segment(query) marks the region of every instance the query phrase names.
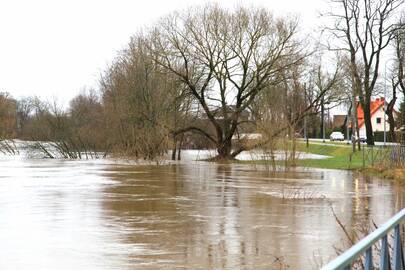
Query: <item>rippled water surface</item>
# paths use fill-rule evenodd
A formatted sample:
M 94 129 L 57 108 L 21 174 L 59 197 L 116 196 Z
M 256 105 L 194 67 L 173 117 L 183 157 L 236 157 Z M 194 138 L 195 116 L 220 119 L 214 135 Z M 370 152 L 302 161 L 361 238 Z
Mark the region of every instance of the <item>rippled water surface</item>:
M 19 157 L 1 156 L 0 164 L 0 269 L 277 269 L 287 266 L 291 269 L 316 269 L 320 264 L 335 256 L 334 246 L 342 245 L 343 235 L 332 214 L 331 205 L 347 227 L 373 220 L 379 225 L 404 205 L 404 190 L 390 182 L 354 174 L 345 171 L 297 169 L 289 172 L 269 172 L 265 168 L 239 164 L 227 165 L 199 162 L 187 162 L 164 166 L 142 166 L 107 160 L 95 161 L 30 160 Z

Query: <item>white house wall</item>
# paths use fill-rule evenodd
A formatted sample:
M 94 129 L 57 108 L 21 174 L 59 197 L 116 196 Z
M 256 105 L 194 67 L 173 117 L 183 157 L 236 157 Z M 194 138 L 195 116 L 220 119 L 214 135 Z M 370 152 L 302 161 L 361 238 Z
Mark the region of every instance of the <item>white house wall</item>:
M 376 132 L 381 131 L 379 132 L 384 131 L 384 117 L 386 117 L 385 113 L 384 112 L 382 107 L 380 108 L 379 108 L 377 112 L 373 115 L 372 120 L 373 131 Z M 389 125 L 388 120 L 389 119 L 385 118 L 386 120 L 386 128 L 387 132 L 389 129 Z M 380 118 L 381 120 L 379 124 L 377 124 L 377 118 Z
M 378 109 L 378 111 L 373 114 L 371 120 L 374 133 L 375 132 L 383 132 L 384 130 L 384 116 L 386 120 L 386 131 L 389 131 L 389 128 L 390 126 L 388 122 L 388 118 L 385 114 L 382 107 Z M 366 131 L 365 124 L 363 124 L 361 128 L 359 130 L 360 136 L 366 136 Z M 381 121 L 378 125 L 377 121 L 377 117 L 381 119 Z

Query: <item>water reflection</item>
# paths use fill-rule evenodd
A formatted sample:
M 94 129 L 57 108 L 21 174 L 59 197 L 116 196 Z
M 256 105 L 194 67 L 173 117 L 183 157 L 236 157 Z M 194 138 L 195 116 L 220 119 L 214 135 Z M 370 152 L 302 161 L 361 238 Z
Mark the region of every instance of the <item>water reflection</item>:
M 2 244 L 0 269 L 227 269 L 279 269 L 280 264 L 287 264 L 290 269 L 311 269 L 335 256 L 333 245 L 340 245 L 343 235 L 332 214 L 331 205 L 341 220 L 350 227 L 373 220 L 380 224 L 404 205 L 404 189 L 389 182 L 344 171 L 295 169 L 289 172 L 270 172 L 260 168 L 243 165 L 222 165 L 198 162 L 165 166 L 135 166 L 104 161 L 81 161 L 25 160 L 14 157 L 1 157 L 0 163 L 0 240 Z

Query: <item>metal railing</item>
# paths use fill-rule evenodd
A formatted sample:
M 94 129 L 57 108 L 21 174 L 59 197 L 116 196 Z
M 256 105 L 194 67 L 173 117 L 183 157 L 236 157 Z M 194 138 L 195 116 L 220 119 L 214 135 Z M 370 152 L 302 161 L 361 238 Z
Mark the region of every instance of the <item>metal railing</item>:
M 365 254 L 364 265 L 364 269 L 369 270 L 376 269 L 373 264 L 373 246 L 377 241 L 381 240 L 381 245 L 379 257 L 379 270 L 386 270 L 390 269 L 397 270 L 405 270 L 404 259 L 400 231 L 400 223 L 405 220 L 405 208 L 404 208 L 384 224 L 373 232 L 371 233 L 331 262 L 320 269 L 323 270 L 350 270 L 353 262 Z M 392 250 L 393 256 L 391 260 L 390 256 L 390 250 L 388 240 L 388 236 L 392 229 L 394 230 L 393 251 Z
M 382 146 L 370 146 L 362 145 L 362 159 L 363 167 L 370 166 L 378 165 L 382 165 L 388 167 L 397 167 L 405 165 L 405 145 L 387 145 L 386 147 Z

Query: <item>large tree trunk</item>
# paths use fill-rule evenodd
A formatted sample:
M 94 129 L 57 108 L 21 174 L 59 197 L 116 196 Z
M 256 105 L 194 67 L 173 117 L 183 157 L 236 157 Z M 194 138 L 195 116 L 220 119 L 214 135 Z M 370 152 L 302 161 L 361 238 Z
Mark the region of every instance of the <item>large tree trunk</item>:
M 395 125 L 395 120 L 393 114 L 393 112 L 392 111 L 388 112 L 387 110 L 388 120 L 390 127 L 389 131 L 391 142 L 396 142 Z
M 183 145 L 184 137 L 184 133 L 182 133 L 180 139 L 178 149 L 177 156 L 177 160 L 181 160 L 181 152 Z
M 217 152 L 218 154 L 216 158 L 214 159 L 221 160 L 231 160 L 235 158 L 231 153 L 232 149 L 232 138 L 225 138 L 217 147 Z
M 177 138 L 175 135 L 173 138 L 173 146 L 171 159 L 174 160 L 176 160 L 177 142 Z
M 374 136 L 373 132 L 371 119 L 370 104 L 369 99 L 367 99 L 363 107 L 364 117 L 364 121 L 366 129 L 367 143 L 367 145 L 374 145 Z
M 357 135 L 357 148 L 359 151 L 361 150 L 360 135 L 359 123 L 358 118 L 359 120 L 357 113 L 357 106 L 356 108 L 353 112 L 354 117 L 353 120 L 353 124 L 354 128 L 352 132 L 352 134 L 356 134 Z M 354 140 L 353 145 L 355 145 L 356 143 L 356 136 L 353 136 Z M 356 101 L 354 97 L 354 104 L 356 104 Z M 356 148 L 356 146 L 353 147 Z M 355 151 L 356 150 L 352 151 L 355 152 Z
M 325 136 L 324 131 L 325 129 L 324 124 L 325 126 L 324 119 L 324 99 L 322 96 L 321 107 L 321 122 L 320 131 L 320 135 L 323 140 L 324 143 L 325 141 Z
M 389 129 L 389 131 L 391 142 L 396 142 L 395 125 L 395 121 L 393 113 L 394 107 L 396 100 L 396 93 L 394 93 L 393 98 L 388 104 L 387 106 L 386 113 L 388 117 L 388 122 L 390 126 Z

